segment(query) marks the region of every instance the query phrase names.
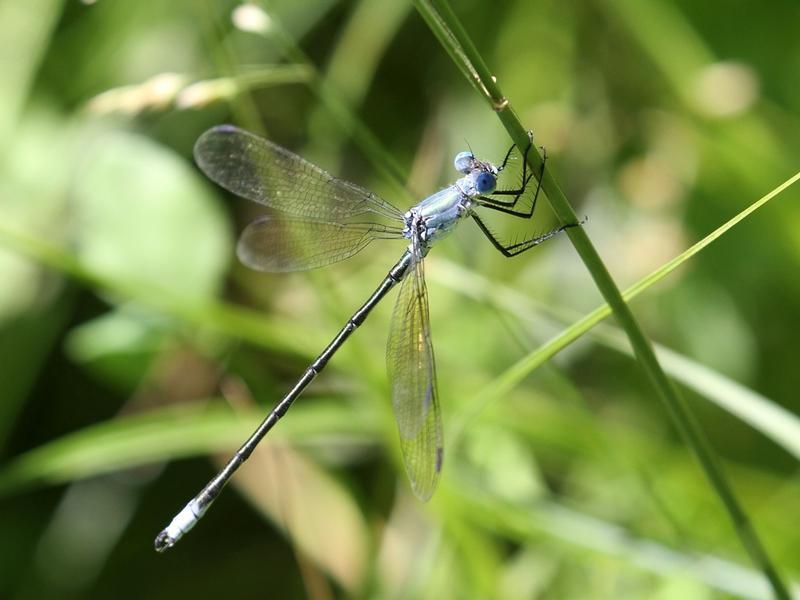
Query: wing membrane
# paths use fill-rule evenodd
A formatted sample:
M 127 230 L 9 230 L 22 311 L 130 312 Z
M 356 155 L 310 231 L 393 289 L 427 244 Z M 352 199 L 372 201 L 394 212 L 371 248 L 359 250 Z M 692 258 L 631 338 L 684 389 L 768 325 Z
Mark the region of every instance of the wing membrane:
M 237 255 L 244 264 L 256 270 L 275 272 L 297 271 L 319 267 L 343 260 L 359 252 L 374 239 L 403 237 L 401 230 L 376 223 L 334 223 L 284 216 L 269 215 L 252 222 L 242 233 L 237 246 Z
M 389 337 L 387 352 L 387 366 L 392 384 L 392 399 L 395 416 L 397 421 L 405 466 L 415 494 L 422 500 L 428 500 L 435 490 L 442 464 L 442 426 L 436 386 L 435 364 L 430 332 L 427 294 L 422 259 L 417 257 L 403 281 L 395 307 Z
M 361 187 L 337 178 L 295 154 L 265 139 L 230 125 L 223 125 L 208 130 L 198 140 L 194 149 L 195 160 L 208 177 L 232 193 L 295 216 L 331 222 L 340 222 L 350 217 L 370 213 L 402 221 L 402 213 L 394 206 Z

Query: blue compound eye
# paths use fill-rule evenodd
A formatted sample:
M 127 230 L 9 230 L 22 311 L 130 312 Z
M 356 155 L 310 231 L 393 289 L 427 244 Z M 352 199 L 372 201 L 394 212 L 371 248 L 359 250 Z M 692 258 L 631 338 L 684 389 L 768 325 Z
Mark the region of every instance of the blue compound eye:
M 475 177 L 475 187 L 478 192 L 482 194 L 492 193 L 495 190 L 496 182 L 495 178 L 491 173 L 481 172 Z
M 468 151 L 463 151 L 456 155 L 454 162 L 454 166 L 457 171 L 461 173 L 466 174 L 470 172 L 472 168 L 474 161 L 474 157 L 472 153 Z

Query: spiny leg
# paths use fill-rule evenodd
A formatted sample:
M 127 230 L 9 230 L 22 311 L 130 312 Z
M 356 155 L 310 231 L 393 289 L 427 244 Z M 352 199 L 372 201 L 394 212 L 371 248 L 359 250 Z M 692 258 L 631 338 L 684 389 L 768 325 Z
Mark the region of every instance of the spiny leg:
M 508 195 L 512 195 L 516 197 L 511 201 L 503 201 L 497 200 L 497 202 L 501 202 L 507 204 L 514 204 L 518 198 L 526 189 L 531 176 L 527 172 L 527 156 L 532 146 L 532 142 L 526 148 L 523 154 L 522 166 L 523 166 L 521 179 L 522 183 L 520 188 L 512 190 L 502 190 L 493 192 L 491 195 L 499 195 L 503 196 Z M 513 147 L 512 148 L 507 155 L 499 171 L 502 171 L 508 160 Z
M 505 168 L 515 147 L 517 147 L 516 144 L 512 144 L 505 156 L 503 161 L 500 167 L 496 170 L 501 173 Z M 533 142 L 533 132 L 529 130 L 527 132 L 529 139 L 529 143 L 526 149 L 523 158 L 524 162 L 527 156 L 527 152 L 530 148 Z M 525 181 L 525 174 L 523 170 L 522 180 Z
M 547 159 L 547 154 L 546 149 L 542 146 L 543 157 L 533 201 L 529 211 L 519 211 L 513 210 L 519 199 L 526 190 L 533 173 L 527 174 L 523 181 L 523 186 L 517 190 L 502 190 L 494 193 L 488 196 L 480 196 L 478 199 L 483 206 L 522 218 L 529 218 L 533 213 L 539 193 L 541 188 L 541 184 Z M 502 200 L 492 197 L 498 195 L 514 195 L 513 200 Z M 527 155 L 530 145 L 524 154 L 524 160 L 523 175 L 525 175 L 525 165 L 527 165 Z
M 536 207 L 541 187 L 541 182 L 544 171 L 545 162 L 543 161 L 540 175 L 531 205 L 528 211 L 522 211 L 514 210 L 514 205 L 517 201 L 519 197 L 515 198 L 513 202 L 509 203 L 503 203 L 491 198 L 481 196 L 477 199 L 481 206 L 519 218 L 528 219 L 532 217 Z M 528 176 L 528 180 L 533 175 L 532 173 Z M 546 162 L 546 151 L 544 157 Z
M 508 258 L 516 256 L 548 240 L 567 229 L 573 227 L 580 226 L 585 220 L 579 223 L 573 223 L 562 226 L 542 235 L 539 235 L 520 242 L 508 245 L 504 245 L 491 231 L 475 213 L 471 215 L 483 233 L 490 241 L 495 248 Z
M 497 168 L 498 172 L 502 172 L 505 168 L 508 162 L 513 151 L 516 147 L 516 144 L 512 144 L 505 156 L 503 161 L 500 167 Z

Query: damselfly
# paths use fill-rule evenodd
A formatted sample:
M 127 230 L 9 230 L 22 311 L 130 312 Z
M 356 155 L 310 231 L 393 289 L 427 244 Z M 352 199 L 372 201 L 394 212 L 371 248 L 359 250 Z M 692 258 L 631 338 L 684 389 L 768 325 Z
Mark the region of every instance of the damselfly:
M 496 190 L 498 174 L 505 169 L 516 146 L 510 148 L 500 166 L 478 160 L 470 151 L 455 156 L 454 167 L 463 177 L 404 212 L 365 189 L 337 178 L 274 143 L 233 126 L 224 125 L 205 132 L 193 149 L 197 163 L 207 176 L 228 191 L 278 211 L 258 219 L 245 228 L 236 249 L 242 263 L 260 271 L 281 272 L 308 269 L 333 263 L 354 255 L 376 239 L 408 239 L 406 251 L 374 291 L 223 468 L 172 520 L 155 540 L 155 549 L 161 552 L 173 546 L 203 516 L 227 482 L 262 439 L 380 301 L 396 284 L 401 283 L 391 322 L 387 351 L 387 366 L 392 384 L 392 400 L 404 462 L 415 495 L 426 501 L 434 492 L 443 463 L 443 437 L 430 328 L 423 260 L 434 243 L 447 236 L 464 218 L 471 217 L 493 246 L 508 257 L 519 255 L 573 225 L 569 225 L 506 246 L 485 225 L 475 209 L 486 208 L 524 219 L 532 218 L 539 192 L 539 183 L 528 208 L 519 208 L 533 174 L 527 168 L 528 145 L 523 152 L 521 180 L 518 189 Z

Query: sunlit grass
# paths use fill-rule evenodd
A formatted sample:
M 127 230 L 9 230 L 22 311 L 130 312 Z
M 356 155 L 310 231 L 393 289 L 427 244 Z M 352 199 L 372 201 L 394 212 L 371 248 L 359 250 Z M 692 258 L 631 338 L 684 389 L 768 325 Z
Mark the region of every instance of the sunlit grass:
M 586 229 L 618 282 L 639 281 L 620 296 L 634 307 L 665 374 L 684 391 L 780 571 L 797 579 L 797 533 L 787 525 L 800 499 L 794 468 L 800 451 L 793 402 L 798 256 L 795 177 L 743 211 L 745 204 L 797 170 L 796 89 L 782 79 L 792 60 L 774 60 L 794 39 L 792 10 L 776 6 L 754 18 L 665 1 L 577 4 L 512 2 L 488 11 L 454 5 L 464 29 L 449 14 L 435 21 L 452 61 L 412 6 L 398 1 L 228 3 L 37 2 L 0 8 L 4 44 L 18 59 L 0 77 L 2 153 L 0 197 L 0 326 L 1 432 L 8 432 L 0 473 L 4 509 L 0 595 L 6 597 L 209 595 L 268 593 L 277 597 L 689 597 L 774 595 L 762 570 L 751 568 L 713 491 L 640 377 L 623 329 L 602 321 L 613 313 L 602 301 L 565 236 L 514 262 L 500 259 L 468 224 L 431 253 L 427 271 L 445 431 L 445 466 L 439 491 L 427 505 L 413 501 L 399 455 L 383 356 L 392 298 L 382 303 L 275 431 L 176 555 L 155 557 L 151 537 L 243 439 L 395 261 L 404 244 L 377 244 L 349 262 L 318 272 L 277 276 L 251 273 L 234 263 L 232 237 L 257 214 L 253 205 L 220 195 L 191 167 L 191 145 L 204 128 L 227 121 L 258 131 L 404 208 L 452 179 L 451 156 L 466 145 L 490 159 L 531 128 L 550 156 L 545 182 L 553 196 L 555 181 L 589 219 Z M 738 335 L 703 324 L 696 315 L 713 314 Z M 541 202 L 532 230 L 550 227 L 547 205 Z M 711 294 L 674 299 L 700 281 Z M 495 97 L 485 58 L 507 98 Z

